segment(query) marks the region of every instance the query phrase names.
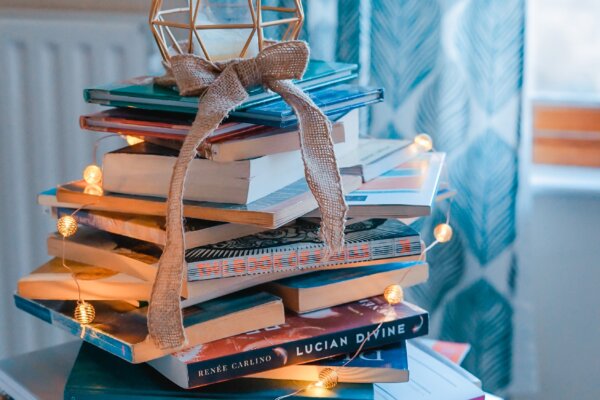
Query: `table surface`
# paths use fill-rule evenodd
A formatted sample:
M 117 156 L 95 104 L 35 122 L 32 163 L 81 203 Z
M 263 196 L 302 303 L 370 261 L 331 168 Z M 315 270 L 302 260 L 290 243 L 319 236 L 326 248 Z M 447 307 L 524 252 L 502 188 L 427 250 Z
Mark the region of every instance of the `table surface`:
M 66 381 L 81 345 L 81 341 L 72 341 L 67 343 L 24 354 L 0 361 L 0 389 L 16 400 L 57 400 L 63 398 Z M 486 400 L 500 399 L 498 397 L 486 396 Z
M 24 354 L 0 361 L 0 389 L 13 398 L 20 400 L 55 400 L 63 398 L 65 383 L 81 345 L 81 341 L 72 341 L 67 343 Z

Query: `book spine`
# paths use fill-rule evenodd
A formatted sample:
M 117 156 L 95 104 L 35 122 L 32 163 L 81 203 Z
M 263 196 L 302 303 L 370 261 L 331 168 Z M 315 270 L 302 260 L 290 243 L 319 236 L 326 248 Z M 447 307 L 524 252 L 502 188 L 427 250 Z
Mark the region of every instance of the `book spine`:
M 254 255 L 248 255 L 195 262 L 188 262 L 188 281 L 194 281 L 268 273 L 296 271 L 335 265 L 354 263 L 421 254 L 422 246 L 418 238 L 394 238 L 354 244 L 347 244 L 342 252 L 335 254 L 326 262 L 322 262 L 324 249 L 322 245 L 294 248 L 284 251 Z
M 305 363 L 332 356 L 355 352 L 370 332 L 374 330 L 378 324 L 368 326 L 328 335 L 314 337 L 295 342 L 290 342 L 245 352 L 215 360 L 188 364 L 188 380 L 190 388 L 211 384 L 290 365 Z M 428 331 L 428 314 L 412 316 L 401 320 L 390 321 L 382 324 L 377 334 L 373 335 L 365 344 L 363 348 L 365 350 L 400 342 L 404 340 L 419 336 L 426 335 Z
M 133 352 L 131 346 L 107 335 L 88 326 L 83 326 L 74 320 L 62 314 L 46 308 L 39 304 L 16 295 L 14 297 L 16 307 L 50 324 L 58 327 L 104 350 L 129 362 L 134 362 L 133 357 Z M 76 303 L 71 301 L 66 303 Z

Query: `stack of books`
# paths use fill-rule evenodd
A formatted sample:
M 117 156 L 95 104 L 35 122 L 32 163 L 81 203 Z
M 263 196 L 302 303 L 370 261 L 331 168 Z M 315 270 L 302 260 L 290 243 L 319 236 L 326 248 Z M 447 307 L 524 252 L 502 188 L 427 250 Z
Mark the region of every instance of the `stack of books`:
M 189 348 L 173 353 L 158 347 L 147 335 L 147 309 L 159 259 L 165 244 L 165 204 L 172 168 L 197 110 L 198 98 L 178 96 L 177 90 L 156 86 L 147 77 L 85 90 L 86 101 L 115 107 L 105 111 L 80 117 L 81 126 L 87 130 L 113 133 L 128 138 L 128 144 L 103 156 L 101 185 L 79 181 L 64 183 L 39 195 L 39 204 L 48 207 L 55 218 L 73 214 L 80 225 L 75 235 L 65 239 L 56 232 L 49 235 L 47 243 L 50 260 L 19 281 L 15 301 L 18 307 L 85 340 L 66 387 L 65 398 L 118 398 L 147 395 L 148 390 L 158 397 L 233 398 L 273 398 L 293 392 L 319 379 L 319 373 L 328 367 L 336 370 L 341 384 L 328 391 L 305 390 L 298 396 L 361 399 L 375 397 L 374 383 L 406 383 L 412 366 L 405 341 L 428 333 L 428 312 L 406 301 L 390 306 L 382 294 L 392 283 L 407 287 L 427 281 L 429 268 L 423 257 L 425 246 L 409 222 L 430 214 L 435 201 L 452 194 L 439 182 L 445 154 L 421 151 L 412 141 L 365 138 L 360 135 L 359 108 L 381 101 L 384 90 L 347 84 L 355 75 L 356 65 L 312 61 L 304 78 L 298 83 L 333 122 L 332 136 L 349 207 L 345 249 L 325 261 L 323 244 L 319 238 L 319 211 L 304 177 L 296 117 L 290 107 L 274 94 L 256 88 L 201 147 L 188 173 L 184 207 L 187 278 L 182 287 L 182 313 Z M 79 296 L 96 307 L 94 322 L 82 326 L 73 315 Z M 156 371 L 166 378 L 156 379 Z

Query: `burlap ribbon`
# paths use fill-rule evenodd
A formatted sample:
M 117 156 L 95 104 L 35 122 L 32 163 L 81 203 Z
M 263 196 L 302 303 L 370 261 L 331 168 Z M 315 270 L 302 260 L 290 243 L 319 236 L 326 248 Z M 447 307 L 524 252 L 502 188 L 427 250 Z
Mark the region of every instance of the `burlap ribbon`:
M 167 74 L 155 81 L 159 85 L 177 86 L 182 96 L 201 96 L 195 120 L 183 144 L 173 169 L 167 202 L 166 229 L 167 238 L 165 248 L 159 262 L 159 266 L 150 301 L 148 316 L 148 327 L 150 336 L 161 349 L 176 349 L 186 345 L 186 340 L 180 306 L 180 296 L 186 267 L 183 222 L 183 196 L 187 171 L 190 163 L 196 155 L 197 148 L 219 125 L 228 113 L 248 98 L 246 88 L 261 85 L 277 93 L 291 106 L 298 117 L 301 149 L 307 183 L 317 202 L 322 214 L 321 237 L 327 248 L 327 255 L 341 250 L 344 243 L 344 229 L 347 207 L 342 191 L 341 180 L 330 135 L 331 125 L 327 118 L 304 92 L 292 83 L 290 79 L 300 79 L 303 75 L 309 59 L 308 45 L 301 41 L 289 41 L 275 44 L 264 49 L 254 59 L 237 59 L 221 63 L 213 63 L 192 54 L 176 55 L 171 58 Z

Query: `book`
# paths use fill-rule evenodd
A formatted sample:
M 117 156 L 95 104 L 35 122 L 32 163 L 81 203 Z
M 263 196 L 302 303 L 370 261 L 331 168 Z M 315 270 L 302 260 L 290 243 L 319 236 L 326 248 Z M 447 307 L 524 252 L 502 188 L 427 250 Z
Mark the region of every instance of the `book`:
M 354 85 L 345 85 L 345 84 L 318 90 L 308 93 L 308 95 L 324 114 L 335 120 L 338 116 L 358 108 L 383 101 L 384 92 L 382 88 L 361 87 Z M 283 128 L 296 126 L 298 122 L 297 117 L 292 108 L 284 100 L 279 100 L 270 103 L 246 108 L 239 110 L 232 111 L 229 115 L 231 120 L 242 122 L 279 127 Z
M 457 366 L 450 366 L 442 360 L 443 356 L 438 355 L 424 351 L 418 344 L 412 341 L 407 341 L 408 361 L 410 372 L 410 380 L 406 383 L 383 383 L 375 385 L 375 397 L 382 400 L 410 399 L 439 400 L 485 400 L 485 395 L 480 388 L 472 384 L 465 375 L 466 371 Z
M 117 83 L 88 88 L 84 90 L 84 98 L 87 102 L 118 107 L 129 107 L 172 112 L 182 112 L 196 114 L 198 105 L 198 97 L 190 96 L 186 97 L 180 96 L 176 88 L 168 88 L 154 85 L 152 77 L 140 77 Z M 294 82 L 305 91 L 313 90 L 353 79 L 356 75 L 357 65 L 316 60 L 310 60 L 302 79 Z M 248 91 L 250 96 L 239 108 L 242 108 L 270 102 L 279 99 L 279 95 L 258 87 Z
M 274 229 L 306 214 L 317 207 L 317 203 L 309 189 L 305 179 L 301 179 L 285 187 L 260 199 L 246 205 L 239 205 L 223 203 L 184 201 L 183 217 L 225 222 L 254 225 L 270 229 Z M 83 181 L 76 181 L 60 185 L 56 190 L 54 204 L 51 192 L 45 191 L 39 201 L 44 205 L 78 208 L 84 206 L 89 210 L 96 210 L 147 215 L 165 216 L 166 212 L 166 204 L 165 199 L 148 196 L 139 196 L 107 192 L 100 196 L 86 192 L 88 185 Z M 361 177 L 342 175 L 343 191 L 347 193 L 359 187 L 361 183 Z
M 395 263 L 349 269 L 319 271 L 294 277 L 287 278 L 266 284 L 266 290 L 282 298 L 286 308 L 298 313 L 309 312 L 381 294 L 392 283 L 400 284 L 404 288 L 425 282 L 428 278 L 428 263 L 418 262 Z
M 166 217 L 158 216 L 118 213 L 82 209 L 75 212 L 78 223 L 104 231 L 164 246 L 166 239 Z M 257 226 L 227 223 L 197 219 L 187 218 L 184 220 L 185 242 L 186 248 L 192 248 L 207 244 L 215 243 L 260 232 L 266 229 Z M 52 207 L 52 215 L 56 218 L 73 214 L 76 209 L 59 207 Z
M 338 164 L 341 173 L 345 174 L 362 176 L 363 182 L 370 181 L 391 170 L 395 167 L 408 161 L 417 156 L 420 152 L 418 148 L 412 141 L 389 139 L 362 138 L 356 148 L 341 157 L 338 154 Z
M 320 268 L 345 268 L 384 263 L 400 257 L 419 257 L 423 249 L 419 234 L 413 229 L 396 220 L 372 219 L 351 224 L 346 227 L 346 243 L 343 252 L 333 255 L 324 263 L 322 259 L 324 245 L 318 235 L 319 225 L 310 221 L 298 220 L 281 228 L 239 238 L 186 250 L 187 280 L 191 282 L 203 280 L 295 271 L 308 271 Z M 51 234 L 47 242 L 49 255 L 60 257 L 63 253 L 67 259 L 83 263 L 105 266 L 152 282 L 156 274 L 158 261 L 163 249 L 153 244 L 81 226 L 76 233 L 63 243 L 62 237 L 57 233 Z
M 271 154 L 287 152 L 300 149 L 299 137 L 297 128 L 287 129 L 240 123 L 224 123 L 213 134 L 206 139 L 198 149 L 198 153 L 201 157 L 218 162 L 228 162 L 249 159 Z M 182 114 L 164 113 L 133 109 L 121 109 L 117 108 L 89 115 L 80 116 L 80 124 L 83 129 L 129 135 L 140 137 L 149 142 L 170 148 L 179 149 L 193 122 L 193 117 L 188 114 Z M 337 153 L 344 154 L 357 145 L 358 137 L 358 109 L 348 113 L 333 123 L 331 135 Z
M 296 391 L 306 386 L 306 382 L 286 380 L 240 379 L 227 383 L 211 385 L 206 387 L 188 390 L 179 388 L 148 365 L 142 364 L 130 364 L 88 344 L 84 343 L 81 347 L 67 380 L 64 392 L 64 400 L 112 400 L 173 399 L 192 399 L 221 400 L 237 399 L 270 400 Z M 297 394 L 293 399 L 307 399 L 322 398 L 325 394 L 329 399 L 348 400 L 373 400 L 373 384 L 353 384 L 341 383 L 332 390 L 311 390 Z
M 368 334 L 381 324 L 380 329 L 364 345 L 365 350 L 400 342 L 407 339 L 427 334 L 428 328 L 428 313 L 418 307 L 406 302 L 395 305 L 389 305 L 382 296 L 379 296 L 303 315 L 287 314 L 285 324 L 223 339 L 197 346 L 151 361 L 151 365 L 172 381 L 182 387 L 189 388 L 207 385 L 286 366 L 309 362 L 327 357 L 349 353 L 357 350 Z
M 408 162 L 404 163 L 376 178 L 364 184 L 346 196 L 346 200 L 349 207 L 348 216 L 368 218 L 373 216 L 391 218 L 403 218 L 429 215 L 435 200 L 445 157 L 445 153 L 424 153 Z
M 304 364 L 298 364 L 250 375 L 249 378 L 277 379 L 290 380 L 302 380 L 315 382 L 319 380 L 319 373 L 326 368 L 335 368 L 338 375 L 339 382 L 358 383 L 407 382 L 409 378 L 406 343 L 402 341 L 395 344 L 376 349 L 361 352 L 355 359 L 351 361 L 353 354 L 348 354 Z
M 19 279 L 17 283 L 17 294 L 25 298 L 43 300 L 77 300 L 81 290 L 81 297 L 87 300 L 117 300 L 130 301 L 149 300 L 152 289 L 152 282 L 106 268 L 77 262 L 70 260 L 66 262 L 70 270 L 64 267 L 60 258 L 53 258 L 34 270 L 29 274 Z M 78 280 L 78 286 L 73 278 L 72 272 Z
M 67 265 L 73 268 L 79 276 L 84 278 L 79 280 L 82 297 L 91 300 L 123 300 L 131 303 L 150 300 L 153 280 L 142 279 L 134 274 L 122 273 L 119 269 L 128 270 L 120 264 L 128 263 L 134 264 L 144 258 L 144 254 L 138 254 L 134 251 L 114 254 L 114 249 L 100 249 L 96 247 L 74 248 L 69 244 L 70 256 L 84 261 L 68 260 Z M 184 281 L 182 285 L 182 296 L 181 307 L 186 307 L 270 282 L 277 279 L 308 273 L 303 269 L 272 274 L 249 275 L 245 276 L 190 282 Z M 50 266 L 42 266 L 43 270 L 36 274 L 37 270 L 19 280 L 17 294 L 27 298 L 49 300 L 76 300 L 80 297 L 75 284 L 58 258 L 49 261 Z M 58 249 L 54 246 L 50 253 L 56 253 Z M 404 259 L 396 257 L 396 262 Z M 345 267 L 341 265 L 332 268 Z M 154 262 L 159 262 L 155 257 Z
M 268 155 L 252 159 L 221 163 L 197 157 L 190 163 L 184 194 L 186 200 L 239 204 L 251 203 L 285 187 L 304 177 L 303 162 L 299 151 Z M 108 192 L 166 198 L 169 191 L 173 167 L 179 155 L 179 151 L 147 142 L 143 142 L 104 154 L 102 167 L 103 173 L 102 188 Z
M 114 108 L 89 114 L 84 114 L 79 117 L 79 124 L 82 129 L 97 132 L 111 133 L 123 135 L 130 135 L 142 138 L 151 137 L 169 140 L 183 141 L 188 133 L 195 118 L 194 114 L 148 110 L 132 108 Z M 266 131 L 282 131 L 275 128 L 245 123 L 231 122 L 224 122 L 215 129 L 211 136 L 205 139 L 206 144 L 227 140 L 231 138 L 243 137 Z
M 123 301 L 89 301 L 94 305 L 96 312 L 95 320 L 89 325 L 82 325 L 73 318 L 76 301 L 37 300 L 27 299 L 15 293 L 14 298 L 16 307 L 48 323 L 56 326 L 104 350 L 132 363 L 145 362 L 169 354 L 172 350 L 159 348 L 148 335 L 147 324 L 147 306 L 139 308 Z M 189 345 L 198 345 L 243 333 L 283 323 L 285 319 L 281 300 L 275 296 L 262 292 L 243 292 L 210 301 L 183 309 L 183 322 Z

